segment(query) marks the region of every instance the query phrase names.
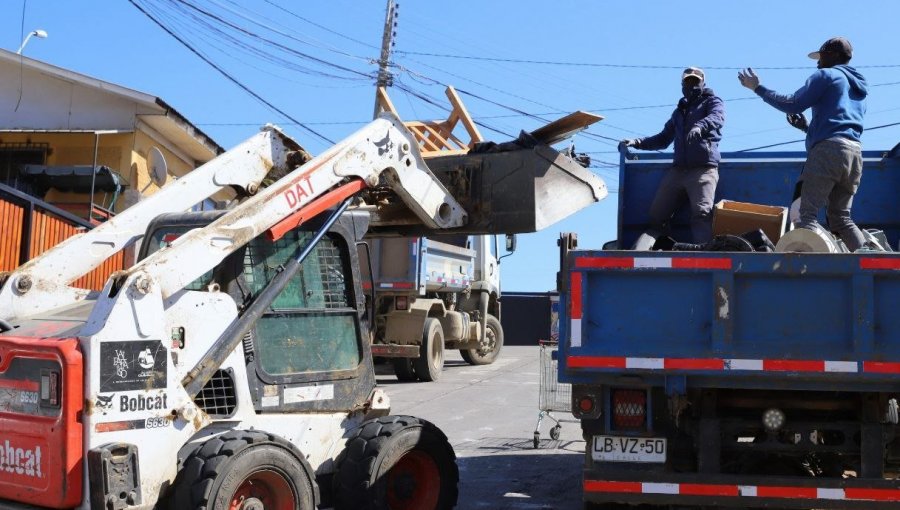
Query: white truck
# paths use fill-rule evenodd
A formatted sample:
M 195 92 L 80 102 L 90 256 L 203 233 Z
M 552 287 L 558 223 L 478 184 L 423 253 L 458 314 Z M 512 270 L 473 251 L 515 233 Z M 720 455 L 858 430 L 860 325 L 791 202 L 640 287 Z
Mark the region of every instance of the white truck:
M 366 212 L 343 214 L 355 196 L 365 200 L 365 189 L 389 187 L 424 232 L 434 232 L 480 224 L 488 218 L 470 215 L 421 160 L 415 139 L 397 119 L 386 114 L 314 159 L 277 129 L 269 128 L 92 231 L 70 239 L 0 279 L 0 508 L 148 509 L 152 508 L 203 509 L 422 508 L 451 508 L 456 503 L 458 474 L 453 449 L 437 426 L 411 416 L 390 416 L 387 396 L 375 386 L 368 322 L 355 246 L 368 228 Z M 114 253 L 140 240 L 149 227 L 142 261 L 114 275 L 99 293 L 73 288 L 69 284 Z M 180 211 L 229 186 L 248 198 L 229 211 L 173 218 L 162 214 Z
M 500 279 L 497 238 L 493 235 L 457 235 L 451 236 L 411 237 L 373 239 L 368 249 L 360 249 L 364 279 L 368 276 L 367 258 L 371 259 L 372 279 L 363 283 L 374 290 L 374 336 L 372 348 L 373 356 L 392 359 L 395 374 L 400 381 L 434 381 L 439 379 L 444 363 L 444 349 L 459 349 L 467 363 L 476 365 L 492 363 L 500 353 L 503 343 L 503 331 L 500 322 Z

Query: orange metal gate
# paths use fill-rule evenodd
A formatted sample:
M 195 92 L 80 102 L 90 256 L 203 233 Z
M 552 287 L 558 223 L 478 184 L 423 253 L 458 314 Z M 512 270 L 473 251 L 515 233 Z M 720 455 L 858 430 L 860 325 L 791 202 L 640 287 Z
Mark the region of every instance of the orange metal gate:
M 61 242 L 78 233 L 92 228 L 91 224 L 42 201 L 0 183 L 0 272 L 13 270 L 18 266 L 52 248 Z M 93 271 L 75 281 L 73 286 L 100 291 L 112 272 L 124 268 L 124 252 L 118 252 Z

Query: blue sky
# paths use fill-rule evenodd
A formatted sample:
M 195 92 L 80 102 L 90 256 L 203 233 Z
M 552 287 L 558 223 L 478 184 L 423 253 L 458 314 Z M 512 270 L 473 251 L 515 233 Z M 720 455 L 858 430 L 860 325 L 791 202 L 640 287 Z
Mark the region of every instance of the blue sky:
M 577 150 L 591 152 L 596 173 L 616 192 L 618 157 L 613 139 L 658 133 L 680 95 L 680 69 L 692 65 L 706 68 L 707 84 L 726 100 L 727 118 L 721 150 L 730 151 L 800 139 L 803 135 L 786 124 L 784 117 L 737 83 L 737 67 L 754 66 L 765 85 L 781 92 L 794 92 L 816 67 L 806 55 L 829 37 L 842 34 L 854 44 L 854 61 L 871 85 L 866 128 L 900 122 L 899 2 L 889 0 L 709 2 L 634 1 L 458 1 L 444 2 L 400 0 L 395 56 L 396 85 L 389 93 L 404 119 L 443 118 L 447 113 L 413 95 L 444 99 L 442 82 L 490 101 L 462 94 L 471 114 L 486 125 L 508 134 L 537 127 L 542 121 L 515 112 L 527 112 L 549 120 L 578 109 L 596 112 L 607 118 L 575 141 Z M 385 1 L 195 0 L 134 0 L 195 48 L 278 109 L 334 141 L 347 136 L 371 118 L 374 98 L 373 74 L 384 21 Z M 24 52 L 30 57 L 161 97 L 226 148 L 239 143 L 267 121 L 279 124 L 313 153 L 322 152 L 327 143 L 266 106 L 219 74 L 127 1 L 91 0 L 7 0 L 2 23 L 2 46 L 15 52 L 26 32 L 40 27 L 50 34 L 46 40 L 31 39 Z M 558 266 L 555 241 L 560 231 L 577 231 L 581 248 L 596 248 L 615 237 L 617 194 L 540 233 L 520 236 L 518 252 L 502 262 L 504 290 L 541 291 L 553 289 Z M 273 42 L 242 37 L 218 23 L 206 28 L 185 15 L 193 4 Z M 862 138 L 865 150 L 891 149 L 900 139 L 900 125 L 867 131 Z M 484 137 L 502 142 L 507 136 L 482 127 Z M 773 149 L 803 151 L 802 142 Z M 231 45 L 215 27 L 239 41 Z

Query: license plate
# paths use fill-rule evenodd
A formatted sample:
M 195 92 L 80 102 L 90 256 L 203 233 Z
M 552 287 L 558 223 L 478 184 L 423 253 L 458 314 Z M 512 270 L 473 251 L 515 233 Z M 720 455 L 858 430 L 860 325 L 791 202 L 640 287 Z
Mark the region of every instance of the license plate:
M 604 461 L 627 462 L 662 463 L 666 462 L 666 452 L 667 440 L 663 438 L 648 438 L 617 436 L 594 436 L 592 454 L 593 460 Z

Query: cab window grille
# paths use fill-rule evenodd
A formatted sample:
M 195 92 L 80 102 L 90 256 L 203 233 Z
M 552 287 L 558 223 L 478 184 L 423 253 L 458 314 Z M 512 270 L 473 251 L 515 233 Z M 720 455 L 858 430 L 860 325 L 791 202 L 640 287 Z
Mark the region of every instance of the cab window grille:
M 215 372 L 213 376 L 194 399 L 195 404 L 212 418 L 223 418 L 231 416 L 234 412 L 236 407 L 236 395 L 234 382 L 230 370 L 219 369 Z

